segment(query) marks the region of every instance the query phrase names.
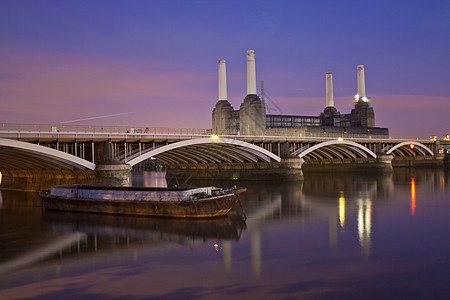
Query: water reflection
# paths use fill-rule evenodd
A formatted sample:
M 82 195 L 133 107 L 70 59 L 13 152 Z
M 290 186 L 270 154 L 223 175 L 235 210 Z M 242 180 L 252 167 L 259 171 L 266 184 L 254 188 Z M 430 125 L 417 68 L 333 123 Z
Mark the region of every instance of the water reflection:
M 345 226 L 345 201 L 344 192 L 342 191 L 340 192 L 339 203 L 339 214 L 340 226 L 341 230 L 343 230 Z
M 379 174 L 366 172 L 362 173 L 348 174 L 336 172 L 332 172 L 328 173 L 320 173 L 305 174 L 305 178 L 303 192 L 306 195 L 312 195 L 326 197 L 334 197 L 339 198 L 343 192 L 347 198 L 363 195 L 370 197 L 390 197 L 394 189 L 392 173 L 383 173 Z
M 282 196 L 280 193 L 276 193 L 273 195 L 264 195 L 258 206 L 253 208 L 248 215 L 248 219 L 247 224 L 250 236 L 251 254 L 251 260 L 252 272 L 255 278 L 259 278 L 261 274 L 261 257 L 262 253 L 261 248 L 261 230 L 267 225 L 266 222 L 268 219 L 281 216 L 282 208 Z
M 358 212 L 358 232 L 359 242 L 362 250 L 362 254 L 367 257 L 370 253 L 371 236 L 372 224 L 372 200 L 369 198 L 362 198 L 357 200 Z
M 248 190 L 241 199 L 248 218 L 244 223 L 240 217 L 238 207 L 225 218 L 215 220 L 181 220 L 53 212 L 41 213 L 39 200 L 35 194 L 2 189 L 0 196 L 4 200 L 0 214 L 0 268 L 11 275 L 0 280 L 0 297 L 3 282 L 11 280 L 13 286 L 32 281 L 51 285 L 54 278 L 69 278 L 74 273 L 81 286 L 93 276 L 100 276 L 105 282 L 112 280 L 125 286 L 128 277 L 141 278 L 141 288 L 151 294 L 129 294 L 129 297 L 167 298 L 171 295 L 181 296 L 179 291 L 202 289 L 198 283 L 202 282 L 211 292 L 199 293 L 199 298 L 224 298 L 233 295 L 244 296 L 235 291 L 249 291 L 248 299 L 260 291 L 277 298 L 300 298 L 308 293 L 319 298 L 345 298 L 339 291 L 350 291 L 356 285 L 363 290 L 370 285 L 372 291 L 394 283 L 378 281 L 393 277 L 410 279 L 409 274 L 419 274 L 425 265 L 432 269 L 443 265 L 435 274 L 450 275 L 444 269 L 450 262 L 445 256 L 450 248 L 446 239 L 432 237 L 439 227 L 439 237 L 448 233 L 448 216 L 443 216 L 448 210 L 448 174 L 440 170 L 426 170 L 414 171 L 403 169 L 390 174 L 345 174 L 333 173 L 305 174 L 305 182 L 259 181 L 198 181 L 180 178 L 172 181 L 193 186 L 213 185 L 227 187 L 234 185 L 246 186 Z M 133 173 L 128 183 L 132 185 L 161 184 L 162 175 L 154 177 L 149 173 Z M 235 290 L 225 293 L 223 286 L 236 286 Z M 343 267 L 346 273 L 345 280 L 341 280 Z M 149 280 L 154 283 L 150 292 L 148 287 Z M 106 290 L 98 295 L 110 296 Z M 24 274 L 33 274 L 31 281 Z M 330 294 L 319 294 L 326 289 Z M 416 209 L 416 197 L 420 204 Z M 361 298 L 362 292 L 354 297 Z M 401 280 L 404 287 L 407 280 Z
M 381 174 L 373 173 L 350 174 L 340 173 L 313 174 L 306 175 L 303 191 L 304 195 L 303 200 L 313 213 L 318 213 L 328 211 L 329 235 L 329 240 L 330 248 L 335 252 L 338 248 L 338 240 L 343 234 L 355 232 L 361 251 L 362 256 L 368 257 L 370 254 L 372 230 L 372 220 L 373 202 L 375 198 L 379 201 L 391 198 L 394 193 L 394 184 L 392 174 L 388 173 Z M 356 215 L 351 213 L 356 209 Z
M 166 172 L 164 171 L 135 171 L 137 172 L 132 172 L 130 175 L 130 181 L 132 186 L 156 187 L 167 187 Z
M 207 219 L 203 220 L 155 218 L 103 215 L 76 213 L 54 212 L 48 211 L 43 214 L 44 223 L 53 233 L 53 237 L 49 238 L 45 243 L 29 251 L 21 251 L 20 255 L 0 264 L 0 274 L 46 259 L 57 259 L 54 263 L 59 263 L 63 259 L 81 255 L 85 256 L 91 253 L 110 252 L 113 248 L 115 252 L 132 248 L 155 245 L 170 244 L 177 244 L 190 247 L 213 240 L 218 242 L 223 241 L 238 240 L 245 226 L 243 220 L 239 218 L 226 217 L 215 219 Z
M 414 177 L 412 177 L 411 180 L 411 213 L 413 217 L 415 215 L 416 203 L 416 186 Z
M 0 274 L 4 274 L 11 271 L 27 266 L 27 265 L 41 261 L 57 254 L 61 254 L 63 250 L 72 247 L 73 245 L 77 245 L 79 250 L 82 242 L 87 240 L 87 235 L 83 233 L 77 232 L 73 232 L 54 239 L 52 241 L 38 247 L 30 250 L 12 259 L 2 263 L 0 263 Z
M 46 211 L 43 216 L 45 223 L 49 225 L 52 231 L 60 233 L 83 232 L 91 236 L 114 238 L 123 238 L 127 240 L 133 239 L 141 241 L 157 241 L 172 242 L 190 245 L 200 241 L 202 243 L 209 239 L 223 240 L 222 239 L 238 240 L 245 225 L 241 218 L 226 216 L 222 218 L 210 219 L 148 218 L 150 217 L 105 215 Z M 120 242 L 116 244 L 119 246 Z
M 45 212 L 44 220 L 54 234 L 83 233 L 87 235 L 87 244 L 96 246 L 88 251 L 97 251 L 103 240 L 114 240 L 105 243 L 111 247 L 112 243 L 116 249 L 121 246 L 129 247 L 130 243 L 139 242 L 166 242 L 192 246 L 198 242 L 205 242 L 212 239 L 221 240 L 220 248 L 223 258 L 225 269 L 231 270 L 232 250 L 233 246 L 230 240 L 238 240 L 243 230 L 249 233 L 252 271 L 256 279 L 260 277 L 262 270 L 262 258 L 263 252 L 261 236 L 275 223 L 298 219 L 320 218 L 321 215 L 327 216 L 329 228 L 329 245 L 331 249 L 338 249 L 339 232 L 352 231 L 351 227 L 347 228 L 346 222 L 353 217 L 357 222 L 349 222 L 350 226 L 356 223 L 356 231 L 362 254 L 367 257 L 370 253 L 373 199 L 388 198 L 393 192 L 393 174 L 369 174 L 353 176 L 330 173 L 307 175 L 304 182 L 240 182 L 240 185 L 248 187 L 248 191 L 242 199 L 248 218 L 245 224 L 237 222 L 238 216 L 234 212 L 234 219 L 229 218 L 205 222 L 194 221 L 139 218 L 133 217 L 88 215 Z M 136 186 L 167 186 L 164 172 L 144 172 L 132 173 L 129 184 Z M 179 181 L 191 186 L 214 185 L 226 187 L 237 183 L 226 181 L 206 182 L 180 179 Z M 358 215 L 347 214 L 346 210 L 356 207 Z M 40 203 L 33 202 L 31 206 L 40 206 Z M 19 202 L 18 198 L 10 203 Z M 13 191 L 12 198 L 17 197 Z

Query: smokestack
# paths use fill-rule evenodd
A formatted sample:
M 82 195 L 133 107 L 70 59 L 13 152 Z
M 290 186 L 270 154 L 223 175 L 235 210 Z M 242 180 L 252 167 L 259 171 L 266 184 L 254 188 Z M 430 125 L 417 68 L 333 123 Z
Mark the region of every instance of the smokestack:
M 255 59 L 255 51 L 253 50 L 248 50 L 247 53 L 247 95 L 255 94 L 256 95 L 257 94 L 256 89 L 256 80 Z
M 227 100 L 227 88 L 226 73 L 226 69 L 225 60 L 219 60 L 218 63 L 218 100 Z
M 332 74 L 331 72 L 327 72 L 326 75 L 326 107 L 334 107 L 334 100 L 333 89 Z
M 365 80 L 364 69 L 364 65 L 358 65 L 357 68 L 357 76 L 358 92 L 359 98 L 361 98 L 366 97 L 365 86 Z

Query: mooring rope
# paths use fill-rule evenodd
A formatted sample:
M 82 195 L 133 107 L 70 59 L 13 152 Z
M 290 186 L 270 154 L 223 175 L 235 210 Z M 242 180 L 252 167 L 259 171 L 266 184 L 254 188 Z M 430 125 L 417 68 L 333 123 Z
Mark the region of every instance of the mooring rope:
M 248 219 L 247 218 L 246 214 L 243 208 L 240 198 L 238 194 L 235 194 L 238 200 L 239 205 L 242 212 L 244 216 L 244 220 Z

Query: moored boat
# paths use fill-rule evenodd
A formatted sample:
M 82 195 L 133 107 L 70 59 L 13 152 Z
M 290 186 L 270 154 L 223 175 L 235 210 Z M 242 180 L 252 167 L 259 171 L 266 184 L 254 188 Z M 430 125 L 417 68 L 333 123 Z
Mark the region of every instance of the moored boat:
M 50 190 L 41 191 L 38 195 L 42 198 L 43 206 L 46 210 L 52 210 L 95 213 L 172 217 L 203 218 L 214 217 L 226 215 L 233 207 L 239 199 L 239 195 L 247 189 L 241 188 L 222 189 L 213 187 L 206 187 L 189 189 L 185 188 L 158 188 L 136 187 L 122 187 L 79 185 L 52 186 Z

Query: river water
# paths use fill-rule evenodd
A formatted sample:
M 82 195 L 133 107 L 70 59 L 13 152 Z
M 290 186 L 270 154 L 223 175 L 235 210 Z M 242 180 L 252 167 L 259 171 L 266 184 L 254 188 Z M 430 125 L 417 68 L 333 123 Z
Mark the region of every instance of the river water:
M 169 185 L 186 185 L 245 186 L 249 189 L 241 199 L 247 218 L 244 222 L 239 205 L 226 217 L 215 220 L 179 220 L 126 216 L 112 216 L 77 213 L 44 212 L 36 191 L 62 182 L 36 181 L 31 182 L 3 180 L 0 186 L 0 299 L 252 299 L 449 299 L 450 293 L 450 189 L 448 169 L 395 169 L 393 173 L 307 173 L 303 182 L 257 180 L 248 182 L 207 180 L 202 182 L 171 177 L 167 180 Z M 134 172 L 126 184 L 137 186 L 167 185 L 160 173 Z

